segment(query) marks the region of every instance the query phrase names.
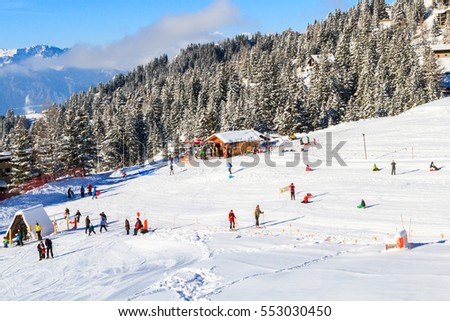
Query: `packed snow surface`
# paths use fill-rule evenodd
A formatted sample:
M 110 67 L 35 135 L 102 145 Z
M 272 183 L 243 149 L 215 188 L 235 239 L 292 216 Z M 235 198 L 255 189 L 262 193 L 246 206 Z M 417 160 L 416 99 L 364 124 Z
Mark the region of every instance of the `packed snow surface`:
M 450 300 L 450 220 L 449 216 L 450 200 L 450 98 L 412 109 L 399 116 L 347 123 L 308 134 L 318 145 L 309 149 L 306 160 L 298 140 L 282 148 L 288 152 L 234 157 L 231 179 L 224 160 L 214 160 L 209 163 L 176 163 L 175 174 L 170 176 L 168 166 L 129 170 L 125 178 L 118 172 L 58 181 L 0 203 L 0 231 L 4 233 L 16 211 L 42 203 L 50 217 L 57 220 L 59 233 L 52 236 L 55 258 L 38 261 L 37 241 L 27 241 L 23 247 L 0 249 L 0 300 L 153 300 L 183 301 L 212 300 Z M 384 242 L 405 229 L 413 248 L 386 250 Z M 149 224 L 149 233 L 135 236 L 125 234 L 124 222 L 127 217 L 133 229 L 137 213 Z M 67 230 L 63 214 L 67 207 L 73 216 L 78 209 L 82 214 L 79 228 Z M 80 185 L 94 184 L 102 192 L 97 199 L 79 197 Z M 87 214 L 96 226 L 96 234 L 89 236 L 84 232 L 84 220 Z M 108 216 L 108 231 L 99 232 L 99 214 L 103 210 Z M 228 213 L 232 208 L 237 216 L 236 231 L 229 231 Z M 296 200 L 291 200 L 288 192 L 280 193 L 280 189 L 292 183 L 296 185 Z M 253 210 L 258 203 L 261 208 L 260 229 L 255 228 Z M 76 199 L 68 201 L 66 191 L 70 186 L 76 193 Z M 442 169 L 435 172 L 428 171 L 431 160 Z M 313 195 L 309 204 L 300 203 L 306 193 Z M 391 160 L 397 163 L 397 175 L 391 175 Z M 366 201 L 367 209 L 356 208 L 362 198 Z M 315 171 L 305 172 L 305 162 L 310 163 Z M 374 163 L 381 169 L 378 173 L 371 170 Z

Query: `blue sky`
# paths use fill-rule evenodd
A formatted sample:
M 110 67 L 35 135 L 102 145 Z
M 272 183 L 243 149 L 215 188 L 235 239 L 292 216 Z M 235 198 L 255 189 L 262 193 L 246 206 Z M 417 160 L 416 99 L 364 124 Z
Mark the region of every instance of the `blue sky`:
M 104 45 L 120 39 L 135 32 L 141 28 L 147 26 L 168 15 L 178 15 L 197 12 L 211 5 L 215 1 L 209 0 L 166 0 L 162 1 L 149 0 L 17 0 L 1 0 L 0 5 L 0 48 L 7 49 L 25 47 L 38 44 L 46 44 L 62 47 L 71 47 L 77 43 L 88 43 L 94 45 Z M 238 9 L 237 15 L 241 18 L 209 31 L 223 32 L 226 36 L 232 36 L 244 32 L 281 32 L 290 27 L 295 30 L 300 31 L 315 19 L 321 20 L 325 18 L 327 13 L 337 8 L 346 9 L 356 4 L 357 0 L 278 0 L 274 1 L 254 0 L 229 0 L 230 5 L 234 6 Z
M 61 66 L 71 66 L 85 68 L 111 68 L 128 69 L 164 53 L 173 55 L 188 44 L 217 41 L 243 33 L 254 33 L 258 31 L 264 33 L 281 32 L 289 28 L 298 31 L 304 31 L 307 25 L 315 20 L 323 20 L 328 13 L 337 9 L 346 10 L 356 4 L 358 0 L 278 0 L 274 1 L 250 0 L 125 0 L 0 0 L 0 48 L 6 49 L 21 48 L 39 44 L 51 45 L 63 48 L 73 48 L 71 55 L 52 63 L 50 67 L 47 61 L 43 68 L 57 68 Z M 41 61 L 28 62 L 35 68 L 42 65 Z

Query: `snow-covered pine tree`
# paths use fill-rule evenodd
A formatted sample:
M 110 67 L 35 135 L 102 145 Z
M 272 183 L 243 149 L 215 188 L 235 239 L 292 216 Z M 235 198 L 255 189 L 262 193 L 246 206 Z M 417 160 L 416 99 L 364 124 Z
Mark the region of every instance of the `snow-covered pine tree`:
M 13 142 L 11 146 L 12 157 L 11 162 L 12 169 L 11 172 L 11 185 L 15 187 L 19 187 L 25 182 L 33 177 L 33 172 L 34 164 L 32 154 L 31 136 L 27 127 L 27 121 L 25 117 L 20 117 L 15 126 L 13 132 Z

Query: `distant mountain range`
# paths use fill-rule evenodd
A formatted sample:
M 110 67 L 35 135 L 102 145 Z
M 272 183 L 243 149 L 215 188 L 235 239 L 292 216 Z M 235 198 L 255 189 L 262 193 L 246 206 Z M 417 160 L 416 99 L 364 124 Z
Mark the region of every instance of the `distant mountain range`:
M 8 109 L 13 109 L 16 115 L 25 114 L 32 111 L 41 111 L 43 107 L 51 103 L 62 103 L 73 93 L 88 89 L 92 85 L 96 85 L 101 82 L 107 82 L 120 71 L 114 70 L 80 69 L 72 68 L 47 69 L 43 70 L 22 72 L 20 68 L 26 60 L 35 57 L 46 59 L 61 55 L 71 50 L 44 45 L 38 45 L 36 46 L 19 49 L 0 49 L 0 115 L 4 115 Z

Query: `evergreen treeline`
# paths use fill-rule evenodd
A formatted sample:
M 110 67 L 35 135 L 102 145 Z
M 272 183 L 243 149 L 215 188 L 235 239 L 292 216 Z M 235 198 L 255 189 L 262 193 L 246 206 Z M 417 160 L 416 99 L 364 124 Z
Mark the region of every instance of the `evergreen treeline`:
M 255 34 L 251 36 L 241 35 L 218 44 L 191 45 L 184 49 L 171 61 L 164 55 L 143 66 L 139 66 L 126 75 L 118 75 L 111 81 L 74 95 L 60 106 L 51 106 L 32 129 L 31 141 L 37 166 L 46 173 L 83 166 L 90 172 L 99 162 L 100 169 L 110 169 L 138 163 L 164 150 L 169 142 L 176 144 L 181 140 L 195 137 L 204 138 L 215 132 L 253 128 L 262 132 L 273 131 L 283 134 L 306 132 L 346 121 L 400 114 L 405 110 L 438 98 L 440 75 L 434 56 L 428 46 L 427 33 L 422 23 L 426 13 L 422 0 L 400 0 L 388 8 L 383 0 L 363 0 L 347 12 L 336 11 L 321 22 L 316 21 L 303 33 L 288 30 L 280 34 L 267 35 Z M 381 28 L 380 21 L 390 17 L 393 23 L 389 28 Z M 310 76 L 305 71 L 313 55 L 319 55 L 313 64 Z M 11 146 L 11 135 L 6 135 L 5 145 Z

